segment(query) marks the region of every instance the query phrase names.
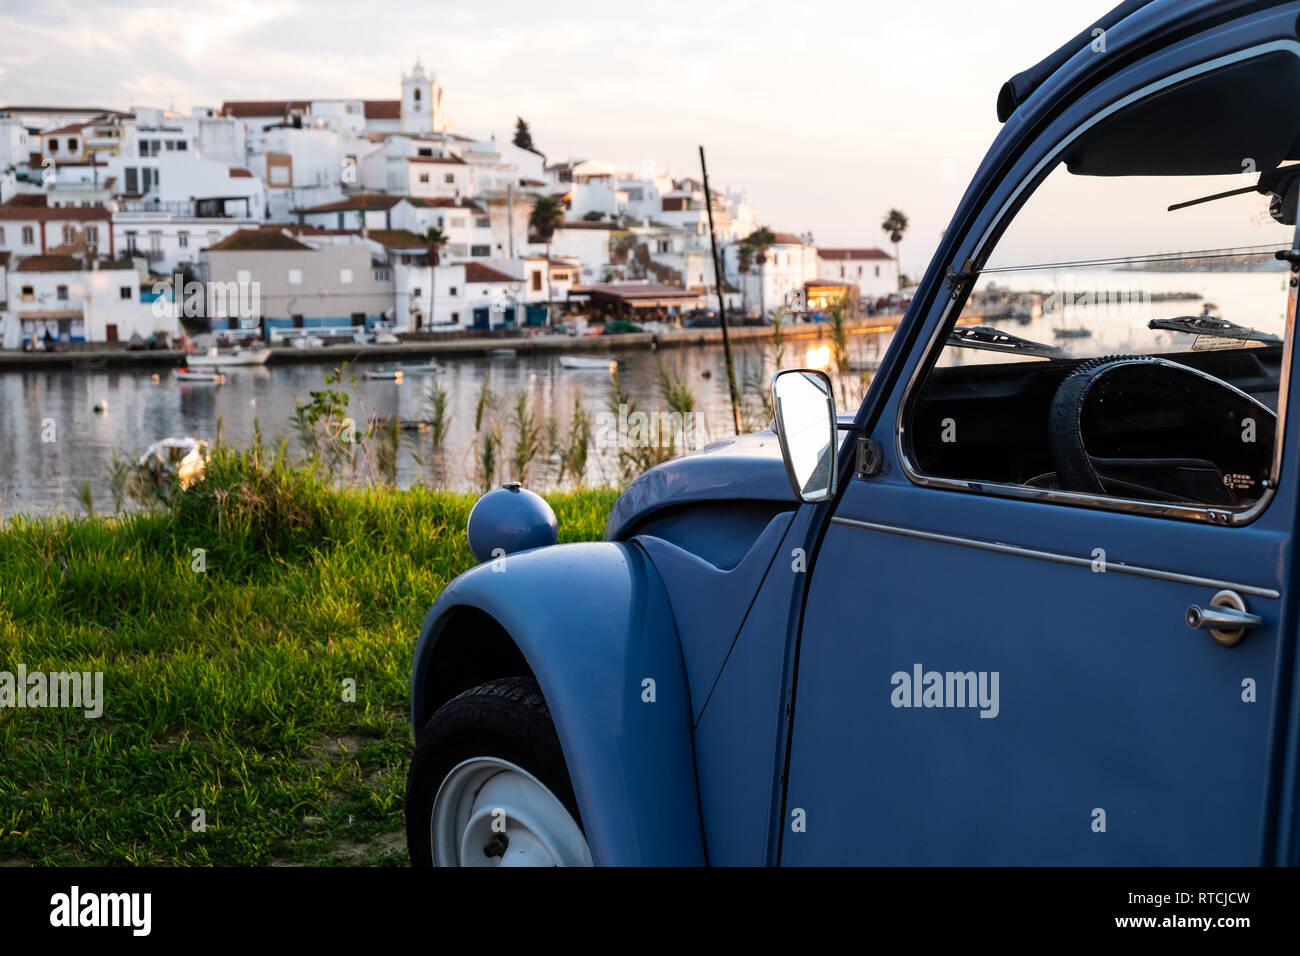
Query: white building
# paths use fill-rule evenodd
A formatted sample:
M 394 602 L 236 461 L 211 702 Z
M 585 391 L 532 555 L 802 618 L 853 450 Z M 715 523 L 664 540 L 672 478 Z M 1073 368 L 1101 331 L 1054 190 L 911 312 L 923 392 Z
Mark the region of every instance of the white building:
M 897 264 L 893 257 L 879 248 L 822 248 L 817 250 L 818 264 L 818 278 L 852 283 L 858 288 L 861 301 L 866 304 L 895 293 L 899 292 L 899 277 Z
M 728 283 L 740 289 L 746 311 L 767 316 L 774 310 L 795 307 L 800 303 L 806 281 L 818 278 L 817 248 L 803 237 L 781 232 L 775 234 L 776 242 L 765 251 L 765 262 L 759 263 L 755 258 L 746 274 L 739 270 L 739 242 L 729 243 L 723 250 L 724 269 Z
M 130 260 L 86 260 L 71 256 L 35 256 L 24 259 L 6 272 L 7 308 L 3 324 L 3 347 L 14 350 L 35 337 L 43 340 L 47 334 L 59 342 L 124 343 L 136 334 L 146 338 L 159 330 L 173 336 L 178 332 L 175 318 L 168 314 L 156 317 L 151 304 L 141 301 L 141 273 Z

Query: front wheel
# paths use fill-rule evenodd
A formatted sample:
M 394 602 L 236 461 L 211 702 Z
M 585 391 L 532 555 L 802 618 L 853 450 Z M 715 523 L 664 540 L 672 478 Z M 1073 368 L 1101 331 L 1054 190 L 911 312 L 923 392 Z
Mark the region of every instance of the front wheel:
M 440 708 L 421 731 L 409 773 L 406 806 L 407 841 L 413 866 L 591 866 L 593 861 L 583 831 L 573 791 L 550 714 L 536 681 L 529 676 L 494 680 L 461 693 Z

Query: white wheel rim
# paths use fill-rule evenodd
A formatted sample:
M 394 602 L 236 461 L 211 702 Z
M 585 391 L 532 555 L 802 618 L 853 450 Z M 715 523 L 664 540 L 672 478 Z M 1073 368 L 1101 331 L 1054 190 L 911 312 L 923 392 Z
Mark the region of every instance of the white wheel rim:
M 582 830 L 560 800 L 534 776 L 511 762 L 491 757 L 476 757 L 461 762 L 446 775 L 435 797 L 430 819 L 432 858 L 434 866 L 591 866 L 593 861 Z

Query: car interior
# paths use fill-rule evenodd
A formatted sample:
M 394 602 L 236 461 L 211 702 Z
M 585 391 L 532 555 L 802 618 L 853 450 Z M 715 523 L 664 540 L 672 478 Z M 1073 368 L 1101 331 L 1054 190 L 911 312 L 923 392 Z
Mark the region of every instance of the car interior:
M 1300 180 L 1300 118 L 1295 115 L 1296 96 L 1260 98 L 1259 89 L 1300 91 L 1300 60 L 1288 53 L 1267 54 L 1184 82 L 1114 114 L 1066 149 L 1056 170 L 1063 177 L 1125 178 L 1161 186 L 1187 201 L 1152 204 L 1153 219 L 1167 216 L 1169 244 L 1150 256 L 1118 259 L 1111 265 L 1145 277 L 1142 269 L 1173 272 L 1189 286 L 1268 291 L 1270 298 L 1257 315 L 1244 297 L 1221 306 L 1213 302 L 1172 303 L 1146 292 L 1140 329 L 1127 313 L 1119 324 L 1102 311 L 1070 324 L 1035 313 L 1032 328 L 1014 329 L 1013 319 L 1029 327 L 1028 301 L 1042 308 L 1043 293 L 1014 295 L 996 309 L 975 290 L 1001 270 L 977 272 L 922 383 L 909 398 L 903 435 L 910 459 L 920 474 L 969 482 L 1010 485 L 1166 504 L 1242 509 L 1257 503 L 1269 488 L 1290 316 L 1287 289 Z M 1224 215 L 1232 196 L 1252 211 L 1265 243 L 1244 248 L 1225 237 L 1222 249 L 1203 255 L 1197 245 L 1173 246 L 1190 216 Z M 1086 272 L 1095 260 L 1054 264 L 1050 277 Z M 1198 197 L 1195 176 L 1233 187 Z

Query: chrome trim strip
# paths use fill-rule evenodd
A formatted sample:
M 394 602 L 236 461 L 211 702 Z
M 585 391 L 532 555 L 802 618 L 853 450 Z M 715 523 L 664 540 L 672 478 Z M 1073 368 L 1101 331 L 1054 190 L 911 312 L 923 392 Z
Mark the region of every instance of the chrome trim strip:
M 955 320 L 953 314 L 958 305 L 953 293 L 943 292 L 949 297 L 930 339 L 913 368 L 900 401 L 895 426 L 895 449 L 903 474 L 915 485 L 1011 498 L 1203 522 L 1226 526 L 1246 525 L 1259 517 L 1271 502 L 1281 471 L 1286 429 L 1287 396 L 1290 384 L 1296 313 L 1294 304 L 1288 309 L 1279 388 L 1278 419 L 1270 485 L 1253 505 L 1241 511 L 1159 504 L 1078 493 L 1029 488 L 1025 486 L 927 476 L 912 462 L 905 447 L 906 419 L 928 368 L 937 357 Z M 999 209 L 968 254 L 955 254 L 952 262 L 975 261 L 1030 184 L 1048 167 L 1058 162 L 1072 143 L 1103 119 L 1126 106 L 1191 77 L 1275 51 L 1288 51 L 1300 58 L 1300 42 L 1279 39 L 1251 47 L 1190 67 L 1136 90 L 1097 113 L 1059 142 L 1054 150 L 1033 167 Z
M 925 531 L 907 527 L 869 522 L 835 516 L 831 523 L 872 531 L 961 546 L 1008 555 L 1028 558 L 1079 567 L 1092 568 L 1094 558 L 1040 550 L 978 539 Z M 1227 589 L 1263 598 L 1275 600 L 1281 596 L 1277 590 L 1234 582 L 1127 564 L 1106 560 L 1106 573 L 1120 573 L 1222 590 Z

